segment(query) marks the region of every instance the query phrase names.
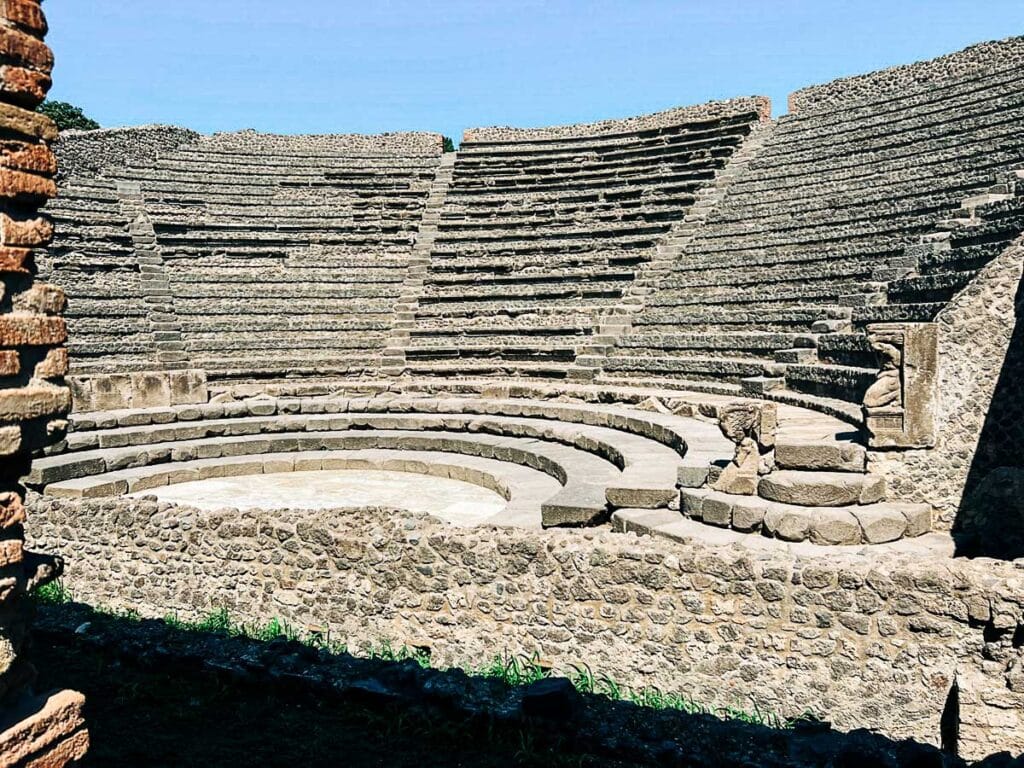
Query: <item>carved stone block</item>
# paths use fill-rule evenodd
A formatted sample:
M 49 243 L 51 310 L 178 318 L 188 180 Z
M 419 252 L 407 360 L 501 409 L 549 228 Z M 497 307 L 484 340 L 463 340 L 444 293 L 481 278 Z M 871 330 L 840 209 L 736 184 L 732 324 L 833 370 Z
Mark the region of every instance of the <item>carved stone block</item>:
M 893 323 L 868 325 L 868 341 L 880 356 L 881 368 L 877 378 L 864 395 L 865 424 L 869 434 L 869 446 L 876 448 L 918 448 L 933 447 L 935 443 L 935 390 L 937 378 L 937 327 L 932 323 Z

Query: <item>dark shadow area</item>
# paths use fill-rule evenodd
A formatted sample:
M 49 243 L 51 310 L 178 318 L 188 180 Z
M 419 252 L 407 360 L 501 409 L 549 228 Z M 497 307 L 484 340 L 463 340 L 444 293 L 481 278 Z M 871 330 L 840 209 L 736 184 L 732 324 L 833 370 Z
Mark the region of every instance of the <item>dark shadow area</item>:
M 1017 288 L 1014 316 L 1005 320 L 1013 325 L 1013 332 L 987 412 L 977 448 L 972 459 L 953 532 L 957 556 L 977 557 L 982 556 L 1009 560 L 1024 556 L 1024 281 Z
M 114 767 L 129 766 L 467 766 L 793 766 L 954 768 L 966 764 L 948 751 L 910 741 L 895 741 L 868 731 L 836 732 L 826 723 L 808 719 L 779 728 L 675 710 L 645 707 L 595 694 L 581 694 L 561 677 L 513 687 L 502 680 L 425 667 L 415 660 L 393 661 L 366 659 L 282 638 L 267 641 L 173 627 L 161 621 L 99 614 L 80 604 L 42 605 L 36 620 L 34 658 L 42 672 L 38 687 L 70 687 L 84 692 L 92 747 L 85 765 Z M 1008 765 L 1008 754 L 985 765 Z

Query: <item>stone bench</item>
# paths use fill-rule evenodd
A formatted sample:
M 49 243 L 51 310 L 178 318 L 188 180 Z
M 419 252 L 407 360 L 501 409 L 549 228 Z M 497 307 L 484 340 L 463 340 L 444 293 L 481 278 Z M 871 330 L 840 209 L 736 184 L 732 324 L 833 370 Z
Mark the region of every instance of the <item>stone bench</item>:
M 324 451 L 362 449 L 423 450 L 479 456 L 524 465 L 554 477 L 563 487 L 541 505 L 544 525 L 588 524 L 602 520 L 607 512 L 606 490 L 614 486 L 621 473 L 615 466 L 592 454 L 552 442 L 477 434 L 471 435 L 443 431 L 427 432 L 392 430 L 373 430 L 358 432 L 301 432 L 215 437 L 77 452 L 44 458 L 36 462 L 26 482 L 45 491 L 50 484 L 109 472 L 202 459 L 253 457 L 268 453 Z M 262 459 L 252 458 L 252 468 L 262 464 Z M 146 489 L 129 485 L 128 492 Z

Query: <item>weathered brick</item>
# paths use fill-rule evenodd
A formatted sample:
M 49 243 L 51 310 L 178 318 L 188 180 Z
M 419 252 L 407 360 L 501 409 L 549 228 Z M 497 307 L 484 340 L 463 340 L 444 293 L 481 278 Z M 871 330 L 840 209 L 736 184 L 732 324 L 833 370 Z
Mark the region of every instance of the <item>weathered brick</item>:
M 36 142 L 12 141 L 0 142 L 0 166 L 47 176 L 55 174 L 57 170 L 57 161 L 55 155 L 47 145 Z
M 32 255 L 30 249 L 13 248 L 5 247 L 0 246 L 0 273 L 7 272 L 27 274 L 31 273 Z
M 63 347 L 48 350 L 46 357 L 35 366 L 34 377 L 44 379 L 64 377 L 68 371 L 69 366 L 67 350 Z
M 6 129 L 34 139 L 41 139 L 48 142 L 55 141 L 58 136 L 58 130 L 56 125 L 48 116 L 9 104 L 0 103 L 0 124 Z
M 53 70 L 54 60 L 53 53 L 47 45 L 39 39 L 23 31 L 7 27 L 0 27 L 0 59 L 7 63 L 14 63 L 49 74 Z
M 13 217 L 7 213 L 0 211 L 0 245 L 23 247 L 37 247 L 46 245 L 52 240 L 54 228 L 52 223 L 47 217 L 21 218 Z
M 8 21 L 21 27 L 26 30 L 31 32 L 40 37 L 45 36 L 48 30 L 47 20 L 38 0 L 4 0 L 0 6 L 0 15 Z
M 63 318 L 46 316 L 17 314 L 0 314 L 0 346 L 8 347 L 21 346 L 45 346 L 61 344 L 67 339 L 67 331 L 66 324 Z
M 25 759 L 44 752 L 81 728 L 84 723 L 82 712 L 84 698 L 81 694 L 71 691 L 61 691 L 50 696 L 37 712 L 0 734 L 0 765 L 18 765 Z
M 15 350 L 0 350 L 0 377 L 16 376 L 20 371 L 20 358 L 19 353 Z
M 20 495 L 13 492 L 8 491 L 0 493 L 0 529 L 5 529 L 17 525 L 23 524 L 26 519 L 26 515 L 23 501 Z
M 30 106 L 35 106 L 44 100 L 52 84 L 52 79 L 48 74 L 17 66 L 1 66 L 0 71 L 0 95 L 8 96 L 10 100 Z
M 23 560 L 24 547 L 23 541 L 19 538 L 0 541 L 0 568 L 7 567 L 18 563 Z
M 12 306 L 17 311 L 53 315 L 61 314 L 66 306 L 66 297 L 64 291 L 59 287 L 44 283 L 36 283 L 27 290 L 19 293 L 12 297 Z
M 49 178 L 6 168 L 0 168 L 0 196 L 17 199 L 47 199 L 56 196 L 57 191 L 55 182 Z
M 50 387 L 26 387 L 21 389 L 7 390 L 0 390 L 0 421 L 13 422 L 38 418 L 47 415 L 67 412 L 70 407 L 70 393 L 66 388 Z
M 22 449 L 22 437 L 21 428 L 16 425 L 10 425 L 8 426 L 0 426 L 0 457 L 9 456 L 19 453 Z

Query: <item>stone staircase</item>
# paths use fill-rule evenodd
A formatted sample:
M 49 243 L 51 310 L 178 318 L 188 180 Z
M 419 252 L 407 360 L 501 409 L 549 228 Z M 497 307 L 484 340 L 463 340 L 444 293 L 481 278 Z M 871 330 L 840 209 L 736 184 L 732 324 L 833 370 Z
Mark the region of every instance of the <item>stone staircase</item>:
M 599 373 L 604 358 L 622 336 L 632 328 L 631 317 L 644 308 L 645 298 L 655 291 L 660 281 L 670 273 L 673 261 L 686 250 L 697 232 L 727 193 L 732 183 L 741 176 L 772 132 L 773 123 L 762 122 L 754 125 L 740 148 L 733 153 L 728 162 L 715 176 L 714 181 L 697 191 L 695 201 L 683 219 L 672 227 L 668 235 L 656 246 L 653 258 L 638 268 L 637 276 L 624 293 L 619 305 L 599 313 L 594 322 L 593 333 L 587 344 L 578 348 L 575 365 L 568 373 L 568 378 L 583 381 L 592 381 Z
M 117 181 L 116 190 L 121 210 L 129 224 L 129 233 L 133 242 L 140 275 L 141 300 L 145 303 L 156 352 L 156 367 L 171 370 L 180 370 L 188 367 L 188 358 L 182 336 L 182 327 L 176 315 L 169 278 L 157 239 L 155 230 L 146 210 L 144 197 L 139 182 Z
M 713 467 L 706 483 L 698 487 L 681 489 L 681 507 L 683 516 L 708 525 L 748 533 L 756 533 L 790 542 L 808 542 L 821 545 L 845 545 L 878 544 L 922 535 L 930 531 L 932 510 L 927 504 L 907 504 L 888 501 L 885 479 L 866 471 L 866 448 L 846 439 L 805 439 L 780 437 L 775 446 L 773 468 L 759 478 L 755 495 L 731 494 L 711 488 L 720 473 L 720 467 Z M 643 519 L 649 529 L 653 520 L 649 515 L 635 517 L 634 526 Z M 671 526 L 678 519 L 663 515 L 662 524 Z
M 430 188 L 400 297 L 396 304 L 391 336 L 381 355 L 381 370 L 384 375 L 393 376 L 401 375 L 406 370 L 406 352 L 410 338 L 410 332 L 415 326 L 415 317 L 425 278 L 430 265 L 431 253 L 437 234 L 441 214 L 453 176 L 457 152 L 448 152 L 443 155 Z

